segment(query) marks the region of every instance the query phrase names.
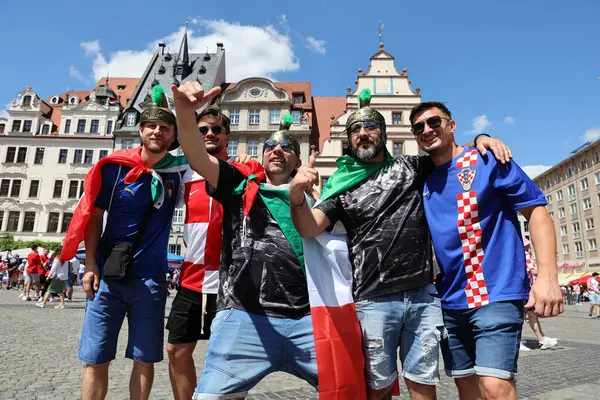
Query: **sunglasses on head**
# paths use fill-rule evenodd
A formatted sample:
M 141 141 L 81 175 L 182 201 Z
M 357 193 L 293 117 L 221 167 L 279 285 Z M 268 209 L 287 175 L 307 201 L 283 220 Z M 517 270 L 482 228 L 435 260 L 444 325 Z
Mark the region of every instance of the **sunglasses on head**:
M 270 152 L 272 151 L 279 145 L 284 152 L 289 153 L 295 153 L 294 147 L 292 145 L 289 141 L 284 139 L 278 142 L 274 140 L 270 139 L 266 141 L 265 140 L 263 147 L 264 152 Z
M 203 126 L 199 127 L 199 129 L 200 133 L 204 136 L 205 135 L 209 132 L 210 129 L 214 135 L 218 135 L 225 131 L 224 130 L 221 126 L 217 125 L 211 127 L 207 126 Z
M 445 117 L 439 116 L 432 116 L 425 121 L 417 123 L 412 125 L 411 130 L 414 135 L 420 135 L 424 132 L 425 128 L 426 123 L 431 129 L 435 129 L 440 127 L 443 119 L 449 121 L 450 119 Z
M 378 129 L 380 129 L 380 126 L 376 123 L 370 121 L 367 121 L 363 122 L 359 122 L 351 125 L 349 129 L 352 135 L 358 135 L 363 127 L 367 133 L 372 133 Z

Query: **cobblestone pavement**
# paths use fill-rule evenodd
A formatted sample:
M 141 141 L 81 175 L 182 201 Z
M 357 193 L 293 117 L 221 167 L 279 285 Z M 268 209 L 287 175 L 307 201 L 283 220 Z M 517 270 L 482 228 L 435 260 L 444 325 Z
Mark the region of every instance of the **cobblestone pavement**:
M 82 367 L 76 356 L 84 306 L 84 293 L 77 287 L 73 302 L 67 304 L 65 310 L 57 310 L 52 307 L 57 303 L 51 303 L 44 309 L 36 308 L 33 303 L 20 301 L 16 290 L 0 290 L 0 346 L 2 350 L 0 399 L 79 399 Z M 522 352 L 519 364 L 518 384 L 519 398 L 532 400 L 595 399 L 599 397 L 600 387 L 598 368 L 597 347 L 600 343 L 600 320 L 587 319 L 588 306 L 570 306 L 565 313 L 558 318 L 543 321 L 543 326 L 548 336 L 559 338 L 559 345 L 553 349 Z M 269 376 L 252 391 L 248 399 L 317 399 L 316 394 L 308 384 L 287 374 L 277 373 Z M 125 323 L 120 336 L 117 359 L 111 364 L 108 399 L 127 399 L 129 374 L 132 361 L 124 359 L 127 330 Z M 167 361 L 157 364 L 154 386 L 151 395 L 152 399 L 172 399 Z M 444 376 L 438 387 L 438 398 L 443 399 L 457 399 L 457 394 L 453 382 Z M 194 352 L 198 373 L 200 373 L 207 342 L 200 342 Z M 536 345 L 531 332 L 527 326 L 523 334 L 530 348 Z M 408 399 L 406 387 L 402 385 L 400 399 Z M 173 296 L 167 302 L 168 313 Z

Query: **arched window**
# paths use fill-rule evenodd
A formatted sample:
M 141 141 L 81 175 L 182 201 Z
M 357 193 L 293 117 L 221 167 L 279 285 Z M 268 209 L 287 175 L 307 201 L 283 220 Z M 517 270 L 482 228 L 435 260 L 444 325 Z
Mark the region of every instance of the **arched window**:
M 22 104 L 24 106 L 29 106 L 31 105 L 32 97 L 31 95 L 27 95 L 23 97 Z
M 78 100 L 79 99 L 75 96 L 72 96 L 69 100 L 69 104 L 73 105 L 76 104 L 77 104 Z
M 57 96 L 53 96 L 51 99 L 51 104 L 58 104 L 59 100 L 59 97 Z

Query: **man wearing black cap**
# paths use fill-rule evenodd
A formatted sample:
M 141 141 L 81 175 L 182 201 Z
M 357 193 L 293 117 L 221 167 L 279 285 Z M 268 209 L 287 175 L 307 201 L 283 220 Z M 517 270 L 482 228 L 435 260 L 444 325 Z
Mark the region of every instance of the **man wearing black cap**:
M 88 297 L 79 347 L 78 358 L 85 363 L 82 385 L 82 399 L 102 399 L 107 393 L 109 364 L 116 357 L 117 340 L 124 318 L 129 318 L 128 341 L 125 355 L 134 361 L 129 386 L 131 399 L 148 399 L 154 376 L 154 363 L 163 360 L 164 319 L 166 296 L 167 248 L 173 212 L 180 195 L 181 179 L 188 167 L 184 157 L 175 157 L 167 152 L 178 147 L 175 116 L 169 109 L 163 88 L 158 86 L 153 89 L 153 104 L 141 113 L 139 132 L 142 145 L 138 148 L 118 151 L 99 161 L 89 173 L 84 184 L 84 195 L 77 208 L 67 234 L 61 258 L 67 260 L 73 256 L 81 239 L 85 236 L 86 258 L 86 270 L 83 280 L 83 287 Z M 103 230 L 103 218 L 107 223 Z

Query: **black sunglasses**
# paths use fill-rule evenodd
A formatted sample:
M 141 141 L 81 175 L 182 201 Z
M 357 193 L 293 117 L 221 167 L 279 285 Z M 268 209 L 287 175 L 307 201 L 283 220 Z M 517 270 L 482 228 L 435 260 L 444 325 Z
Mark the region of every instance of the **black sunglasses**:
M 217 125 L 211 127 L 207 126 L 203 126 L 199 127 L 199 129 L 200 133 L 204 136 L 205 135 L 209 132 L 210 129 L 214 135 L 218 135 L 225 131 L 224 130 L 221 126 Z
M 270 152 L 274 150 L 277 146 L 277 145 L 281 145 L 280 146 L 284 152 L 288 153 L 292 153 L 296 154 L 294 148 L 288 140 L 282 140 L 278 142 L 274 140 L 270 139 L 268 139 L 268 140 L 264 142 L 263 149 L 264 152 Z
M 380 129 L 380 126 L 376 123 L 370 121 L 366 121 L 361 123 L 359 122 L 351 125 L 349 129 L 352 135 L 356 135 L 360 133 L 362 127 L 364 127 L 367 133 L 371 133 L 378 129 Z
M 425 128 L 426 123 L 431 129 L 435 129 L 440 127 L 443 119 L 449 121 L 450 119 L 440 116 L 432 116 L 425 121 L 417 123 L 411 126 L 411 130 L 414 135 L 420 135 L 424 132 Z

